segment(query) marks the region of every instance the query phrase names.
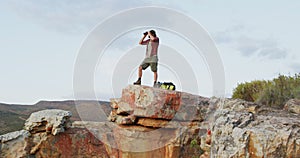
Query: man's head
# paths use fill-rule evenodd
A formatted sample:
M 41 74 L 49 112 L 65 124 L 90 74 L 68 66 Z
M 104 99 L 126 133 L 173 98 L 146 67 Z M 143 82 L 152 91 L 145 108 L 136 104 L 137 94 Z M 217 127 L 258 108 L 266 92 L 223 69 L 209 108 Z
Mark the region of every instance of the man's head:
M 154 30 L 150 30 L 149 32 L 152 36 L 156 37 L 156 32 Z

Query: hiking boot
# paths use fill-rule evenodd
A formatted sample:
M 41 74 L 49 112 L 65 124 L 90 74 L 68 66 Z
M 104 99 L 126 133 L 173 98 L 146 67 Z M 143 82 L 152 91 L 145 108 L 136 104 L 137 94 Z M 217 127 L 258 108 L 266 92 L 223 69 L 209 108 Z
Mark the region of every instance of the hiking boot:
M 132 84 L 136 85 L 141 85 L 141 77 L 140 79 L 139 77 L 137 81 Z
M 159 88 L 161 84 L 159 83 L 161 82 L 158 82 L 154 81 L 153 87 L 155 88 Z

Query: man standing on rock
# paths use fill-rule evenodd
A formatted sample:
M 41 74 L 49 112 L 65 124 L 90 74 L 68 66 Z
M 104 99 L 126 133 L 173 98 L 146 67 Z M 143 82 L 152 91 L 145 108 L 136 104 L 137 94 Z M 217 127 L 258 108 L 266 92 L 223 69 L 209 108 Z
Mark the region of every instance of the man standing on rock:
M 142 71 L 146 69 L 150 66 L 152 71 L 154 74 L 154 82 L 153 86 L 155 87 L 157 83 L 158 73 L 157 75 L 158 58 L 157 56 L 159 43 L 159 39 L 156 35 L 156 32 L 153 30 L 149 30 L 151 31 L 145 32 L 143 37 L 140 41 L 139 44 L 142 45 L 146 45 L 146 54 L 145 58 L 141 64 L 140 65 L 138 71 L 138 79 L 135 83 L 134 81 L 134 85 L 141 85 Z M 148 35 L 149 39 L 145 40 L 144 40 Z

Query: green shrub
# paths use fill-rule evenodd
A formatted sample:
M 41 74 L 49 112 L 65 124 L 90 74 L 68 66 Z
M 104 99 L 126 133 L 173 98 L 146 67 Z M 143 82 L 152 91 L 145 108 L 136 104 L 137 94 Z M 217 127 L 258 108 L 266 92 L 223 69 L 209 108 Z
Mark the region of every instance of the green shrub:
M 267 83 L 266 81 L 260 81 L 256 80 L 256 81 L 242 83 L 240 84 L 234 89 L 232 98 L 239 98 L 244 100 L 251 101 L 253 102 L 257 100 L 257 99 L 260 95 L 260 94 L 263 90 Z
M 195 139 L 193 139 L 190 144 L 190 147 L 194 148 L 199 146 L 198 143 L 199 142 Z
M 287 100 L 294 98 L 300 98 L 300 74 L 296 74 L 295 76 L 288 76 L 280 75 L 276 78 L 270 81 L 264 81 L 266 80 L 259 81 L 255 81 L 242 83 L 237 86 L 234 90 L 232 98 L 238 98 L 243 99 L 247 101 L 250 101 L 260 103 L 264 105 L 276 107 L 280 107 L 280 108 L 284 105 Z

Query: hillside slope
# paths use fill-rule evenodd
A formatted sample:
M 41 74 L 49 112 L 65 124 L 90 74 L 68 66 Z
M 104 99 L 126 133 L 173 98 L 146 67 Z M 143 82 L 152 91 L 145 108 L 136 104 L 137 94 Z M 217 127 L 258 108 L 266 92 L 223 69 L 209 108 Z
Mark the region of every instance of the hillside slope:
M 24 105 L 10 104 L 6 104 L 0 103 L 0 135 L 10 132 L 20 130 L 22 129 L 26 119 L 30 116 L 31 113 L 47 109 L 59 109 L 66 110 L 72 112 L 73 115 L 71 119 L 73 121 L 77 121 L 81 120 L 77 112 L 76 107 L 74 101 L 68 100 L 70 101 L 41 101 L 33 105 Z M 103 105 L 103 109 L 107 114 L 108 115 L 111 109 L 109 105 L 109 102 L 99 101 L 100 104 Z M 95 105 L 96 101 L 78 101 L 85 104 L 87 105 L 85 106 L 90 106 Z

